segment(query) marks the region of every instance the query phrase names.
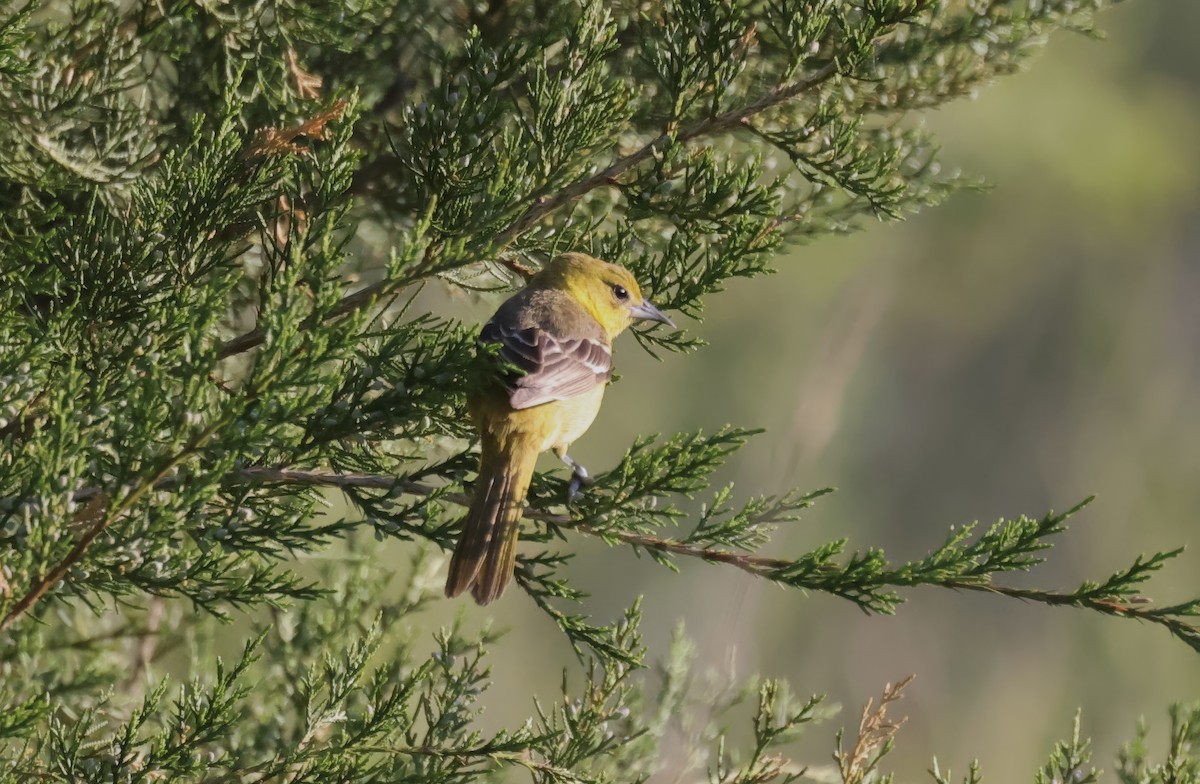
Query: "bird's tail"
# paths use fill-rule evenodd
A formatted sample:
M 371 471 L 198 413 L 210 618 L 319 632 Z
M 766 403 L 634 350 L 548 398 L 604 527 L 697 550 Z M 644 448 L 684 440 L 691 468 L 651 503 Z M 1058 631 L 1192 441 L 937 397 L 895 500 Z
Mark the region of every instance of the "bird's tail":
M 490 448 L 485 444 L 469 510 L 463 521 L 462 531 L 451 560 L 445 592 L 448 597 L 454 597 L 469 589 L 478 604 L 486 605 L 501 595 L 514 571 L 516 549 L 523 502 L 532 477 L 538 453 L 538 449 L 510 443 L 507 449 Z

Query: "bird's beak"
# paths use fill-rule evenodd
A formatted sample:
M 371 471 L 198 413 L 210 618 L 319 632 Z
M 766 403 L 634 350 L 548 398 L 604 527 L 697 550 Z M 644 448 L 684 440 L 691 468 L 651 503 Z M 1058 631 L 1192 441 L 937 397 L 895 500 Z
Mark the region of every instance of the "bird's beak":
M 674 322 L 647 299 L 641 303 L 630 307 L 630 310 L 635 318 L 657 321 L 675 328 Z

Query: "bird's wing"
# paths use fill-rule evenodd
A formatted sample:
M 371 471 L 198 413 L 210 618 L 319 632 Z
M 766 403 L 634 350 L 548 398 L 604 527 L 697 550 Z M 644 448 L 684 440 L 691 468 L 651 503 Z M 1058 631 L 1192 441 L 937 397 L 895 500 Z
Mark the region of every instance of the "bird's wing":
M 501 360 L 523 372 L 507 374 L 502 380 L 509 393 L 509 403 L 515 409 L 524 409 L 552 401 L 573 398 L 607 382 L 612 376 L 611 350 L 604 342 L 590 338 L 570 338 L 557 335 L 537 327 L 518 328 L 493 320 L 483 327 L 480 342 L 500 344 L 499 356 Z

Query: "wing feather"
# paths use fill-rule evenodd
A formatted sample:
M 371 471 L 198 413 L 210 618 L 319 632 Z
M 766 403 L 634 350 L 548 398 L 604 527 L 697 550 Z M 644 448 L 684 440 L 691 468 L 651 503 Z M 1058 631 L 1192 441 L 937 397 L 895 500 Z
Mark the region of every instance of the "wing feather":
M 510 405 L 515 409 L 524 409 L 550 402 L 576 397 L 610 380 L 612 373 L 611 349 L 602 341 L 590 338 L 563 338 L 537 327 L 515 328 L 492 320 L 481 330 L 480 341 L 501 343 L 500 359 L 524 373 L 510 373 L 502 379 L 509 393 Z

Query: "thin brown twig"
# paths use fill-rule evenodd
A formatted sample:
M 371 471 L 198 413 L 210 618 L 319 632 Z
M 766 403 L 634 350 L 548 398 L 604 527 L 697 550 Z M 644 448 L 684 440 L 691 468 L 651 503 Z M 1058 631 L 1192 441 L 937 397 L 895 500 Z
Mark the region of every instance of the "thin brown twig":
M 314 485 L 342 488 L 365 488 L 427 497 L 440 492 L 439 499 L 461 506 L 469 506 L 471 499 L 468 494 L 459 492 L 441 492 L 443 488 L 399 477 L 359 473 L 337 473 L 288 468 L 252 467 L 238 470 L 237 476 L 244 481 L 253 482 Z M 603 531 L 564 514 L 527 507 L 522 511 L 525 518 L 569 528 L 593 535 L 613 536 L 626 543 L 662 552 L 687 556 L 730 565 L 762 577 L 791 565 L 789 561 L 723 550 L 701 548 L 674 540 L 655 537 L 630 531 Z
M 216 424 L 209 427 L 187 446 L 169 460 L 152 476 L 138 484 L 118 503 L 101 512 L 97 510 L 95 522 L 82 534 L 65 557 L 32 585 L 28 591 L 16 602 L 0 622 L 0 631 L 6 630 L 38 601 L 78 563 L 94 541 L 147 493 L 155 489 L 172 474 L 176 467 L 203 445 L 216 429 Z M 89 489 L 88 499 L 105 498 L 104 492 L 99 489 Z
M 130 638 L 139 638 L 148 632 L 147 628 L 126 623 L 110 630 L 87 637 L 83 637 L 68 641 L 52 643 L 50 648 L 85 649 L 107 642 Z
M 11 435 L 17 440 L 23 440 L 37 425 L 37 420 L 49 394 L 50 389 L 43 389 L 31 398 L 22 411 L 0 428 L 0 440 L 4 440 Z
M 523 512 L 524 518 L 578 531 L 589 535 L 618 540 L 630 545 L 652 551 L 726 565 L 774 582 L 785 581 L 785 575 L 797 565 L 789 560 L 729 550 L 697 546 L 682 541 L 626 530 L 601 529 L 564 514 L 526 507 Z M 1055 606 L 1075 606 L 1100 612 L 1107 615 L 1139 619 L 1166 627 L 1173 634 L 1184 639 L 1200 634 L 1200 630 L 1180 619 L 1161 615 L 1143 599 L 1126 603 L 1110 598 L 1083 596 L 1051 590 L 1029 589 L 998 585 L 989 581 L 944 579 L 934 583 L 923 583 L 956 590 L 985 593 Z M 440 500 L 460 506 L 469 506 L 471 499 L 469 495 L 406 478 L 362 473 L 346 473 L 278 467 L 249 467 L 237 471 L 238 479 L 248 482 L 304 484 L 343 488 L 365 488 L 426 497 L 437 494 Z M 883 579 L 874 584 L 880 586 L 915 587 L 901 581 Z M 818 572 L 835 575 L 841 572 L 841 567 L 829 563 Z
M 728 550 L 696 546 L 682 541 L 625 530 L 600 529 L 565 514 L 527 507 L 523 511 L 524 518 L 575 530 L 588 534 L 618 539 L 624 543 L 654 551 L 728 565 L 756 576 L 777 580 L 782 572 L 795 566 L 794 561 Z M 298 484 L 342 488 L 362 488 L 427 497 L 438 494 L 439 499 L 463 507 L 470 506 L 471 496 L 462 492 L 444 492 L 444 488 L 398 476 L 350 472 L 346 473 L 285 467 L 249 467 L 236 470 L 234 480 L 250 483 Z M 948 579 L 937 584 L 951 589 L 981 592 L 1055 605 L 1077 605 L 1099 610 L 1107 614 L 1134 617 L 1161 623 L 1167 620 L 1155 615 L 1145 602 L 1123 604 L 1110 599 L 1081 597 L 1052 591 L 1001 586 L 990 583 Z M 102 492 L 97 488 L 83 488 L 72 497 L 79 503 L 93 498 Z M 154 489 L 168 489 L 178 481 L 172 476 L 161 479 Z
M 158 633 L 165 613 L 166 603 L 161 597 L 155 597 L 150 603 L 147 613 L 145 626 L 136 643 L 131 671 L 126 683 L 126 690 L 132 689 L 147 671 L 155 656 L 159 640 Z
M 511 751 L 493 748 L 485 744 L 477 747 L 461 748 L 440 748 L 436 746 L 404 746 L 360 745 L 355 747 L 360 753 L 420 757 L 433 757 L 458 760 L 488 760 L 513 763 L 532 771 L 552 774 L 556 779 L 571 773 L 565 769 L 537 759 L 528 751 Z M 214 784 L 239 781 L 248 774 L 257 774 L 257 781 L 262 782 L 280 776 L 286 771 L 278 769 L 284 765 L 279 759 L 272 759 L 240 770 L 223 773 L 219 778 L 210 781 Z M 299 762 L 297 770 L 297 775 L 304 772 L 303 762 Z
M 651 551 L 727 565 L 770 581 L 788 583 L 787 575 L 797 564 L 793 561 L 722 549 L 698 546 L 681 541 L 627 530 L 602 529 L 566 515 L 528 507 L 523 510 L 523 517 L 642 548 Z M 1162 626 L 1179 638 L 1188 641 L 1200 636 L 1200 629 L 1178 618 L 1165 615 L 1142 597 L 1123 601 L 1117 598 L 1072 594 L 1052 590 L 1028 589 L 997 585 L 986 578 L 976 580 L 944 579 L 916 584 L 991 594 L 1054 606 L 1075 606 L 1113 616 L 1137 619 Z M 236 470 L 229 479 L 243 482 L 311 485 L 341 488 L 364 488 L 425 497 L 437 494 L 440 500 L 460 506 L 470 506 L 470 495 L 403 477 L 360 473 L 341 473 L 285 467 L 249 467 Z M 0 624 L 0 630 L 7 628 L 15 617 L 27 609 L 82 556 L 88 545 L 115 517 L 111 511 L 88 532 L 64 562 L 27 594 Z M 178 480 L 167 468 L 151 485 L 141 484 L 139 491 L 170 489 Z M 885 575 L 868 586 L 917 587 L 912 583 Z M 100 488 L 84 488 L 74 494 L 76 502 L 104 496 Z M 834 564 L 824 564 L 815 573 L 837 577 L 843 568 Z M 826 590 L 818 583 L 806 587 L 816 590 Z M 129 505 L 132 496 L 128 496 L 124 507 Z
M 746 119 L 782 104 L 822 84 L 838 72 L 838 63 L 832 60 L 824 66 L 792 84 L 778 87 L 755 102 L 694 122 L 675 132 L 664 133 L 634 152 L 619 158 L 608 167 L 594 175 L 565 187 L 552 195 L 539 198 L 512 224 L 497 236 L 502 245 L 506 245 L 547 214 L 597 188 L 611 184 L 627 171 L 652 157 L 654 153 L 672 143 L 684 143 L 718 132 L 740 128 Z
M 353 313 L 363 308 L 372 306 L 381 299 L 398 292 L 404 287 L 419 281 L 431 265 L 437 244 L 432 243 L 427 246 L 421 261 L 412 275 L 399 279 L 385 278 L 368 285 L 341 299 L 330 311 L 319 318 L 311 317 L 301 324 L 301 329 L 311 329 L 324 321 Z M 261 327 L 257 327 L 226 342 L 217 354 L 217 359 L 222 360 L 249 350 L 262 344 L 267 336 Z
M 552 774 L 556 779 L 565 776 L 573 776 L 571 771 L 536 759 L 527 751 L 516 752 L 492 749 L 486 746 L 477 748 L 460 750 L 452 749 L 441 749 L 433 746 L 407 747 L 366 746 L 360 748 L 364 751 L 409 756 L 430 756 L 448 758 L 465 758 L 478 757 L 514 763 L 532 771 Z

